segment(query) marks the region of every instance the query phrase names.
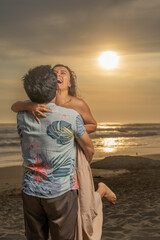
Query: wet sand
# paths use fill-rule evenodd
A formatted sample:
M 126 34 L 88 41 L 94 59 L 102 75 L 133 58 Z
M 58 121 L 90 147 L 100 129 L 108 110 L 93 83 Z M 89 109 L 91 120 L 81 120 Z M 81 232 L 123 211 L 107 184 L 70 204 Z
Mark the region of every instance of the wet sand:
M 94 178 L 96 184 L 100 180 L 108 185 L 116 194 L 118 199 L 116 205 L 111 205 L 105 201 L 103 201 L 104 219 L 102 240 L 120 240 L 160 240 L 160 161 L 151 160 L 155 157 L 154 155 L 152 159 L 151 156 L 149 156 L 151 161 L 146 161 L 145 165 L 145 159 L 140 157 L 134 158 L 127 156 L 126 157 L 122 156 L 117 157 L 115 156 L 110 158 L 106 158 L 106 161 L 97 162 L 98 167 L 108 168 L 108 164 L 110 164 L 110 168 L 115 169 L 121 169 L 123 165 L 128 172 L 121 174 L 107 177 L 99 178 Z M 122 160 L 124 164 L 120 164 Z M 156 160 L 158 160 L 158 158 L 156 155 Z M 114 162 L 112 165 L 112 161 Z M 160 154 L 159 159 L 160 160 Z
M 108 185 L 116 194 L 118 199 L 116 205 L 111 205 L 107 202 L 103 201 L 104 220 L 103 225 L 103 233 L 102 240 L 148 240 L 160 240 L 160 160 L 156 155 L 156 160 L 151 160 L 155 158 L 150 156 L 149 161 L 145 158 L 148 156 L 133 158 L 130 156 L 116 156 L 107 158 L 92 165 L 92 167 L 96 168 L 93 172 L 95 184 L 96 186 L 98 182 L 102 181 Z M 23 212 L 22 208 L 21 191 L 21 183 L 22 167 L 9 167 L 7 168 L 0 168 L 0 240 L 21 240 L 25 239 L 24 234 Z

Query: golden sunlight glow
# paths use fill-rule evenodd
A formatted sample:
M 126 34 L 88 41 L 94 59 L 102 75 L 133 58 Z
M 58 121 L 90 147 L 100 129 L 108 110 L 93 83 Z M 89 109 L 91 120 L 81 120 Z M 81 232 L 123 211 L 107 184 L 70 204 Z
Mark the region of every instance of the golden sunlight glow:
M 107 153 L 115 152 L 115 149 L 110 147 L 110 148 L 105 147 L 104 146 L 103 151 Z
M 115 150 L 115 139 L 113 138 L 108 138 L 104 139 L 104 146 L 106 146 L 102 149 L 106 152 L 114 152 Z
M 119 57 L 115 52 L 111 51 L 106 51 L 102 53 L 99 58 L 99 62 L 100 66 L 107 69 L 108 70 L 116 68 L 118 66 L 119 58 Z
M 105 138 L 104 141 L 104 145 L 109 147 L 117 145 L 116 144 L 116 139 L 114 138 Z
M 121 138 L 105 138 L 104 141 L 104 149 L 103 147 L 104 152 L 115 152 L 118 146 L 122 145 Z

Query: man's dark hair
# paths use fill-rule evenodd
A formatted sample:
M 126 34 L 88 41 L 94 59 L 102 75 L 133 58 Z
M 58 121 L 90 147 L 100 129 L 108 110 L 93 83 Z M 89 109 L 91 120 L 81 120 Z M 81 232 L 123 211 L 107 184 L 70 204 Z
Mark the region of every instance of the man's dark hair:
M 24 88 L 27 94 L 31 101 L 39 103 L 47 103 L 49 102 L 55 97 L 57 88 L 57 79 L 56 75 L 50 65 L 41 65 L 29 70 L 27 74 L 22 78 L 24 84 Z

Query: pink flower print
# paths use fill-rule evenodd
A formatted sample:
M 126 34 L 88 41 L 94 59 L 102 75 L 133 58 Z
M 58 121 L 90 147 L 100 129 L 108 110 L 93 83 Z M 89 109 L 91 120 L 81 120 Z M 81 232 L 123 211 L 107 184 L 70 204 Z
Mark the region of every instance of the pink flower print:
M 47 171 L 50 170 L 50 167 L 46 165 L 48 164 L 42 164 L 41 166 L 41 163 L 39 159 L 37 158 L 34 159 L 35 161 L 34 165 L 28 167 L 28 169 L 29 169 L 35 172 L 34 176 L 33 177 L 34 181 L 38 182 L 39 184 L 42 180 L 43 179 L 48 179 L 48 176 Z
M 40 183 L 42 181 L 42 177 L 36 173 L 35 174 L 33 177 L 34 181 L 38 183 Z
M 79 188 L 79 187 L 74 178 L 73 176 L 72 178 L 73 183 L 72 190 L 80 189 Z
M 52 109 L 52 111 L 51 112 L 56 114 L 60 112 L 56 109 Z
M 37 154 L 41 153 L 41 142 L 37 141 L 34 140 L 33 137 L 30 137 L 29 139 L 30 143 L 25 145 L 25 148 L 29 148 L 30 150 L 30 156 L 32 157 L 36 157 L 37 155 Z
M 70 117 L 68 115 L 64 114 L 62 114 L 60 118 L 63 119 L 68 119 Z

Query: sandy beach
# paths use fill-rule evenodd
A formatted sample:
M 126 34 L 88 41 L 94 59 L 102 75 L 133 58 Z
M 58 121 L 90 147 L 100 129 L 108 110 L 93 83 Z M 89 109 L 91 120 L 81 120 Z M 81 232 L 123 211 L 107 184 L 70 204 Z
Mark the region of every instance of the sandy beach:
M 93 175 L 94 175 L 95 186 L 101 181 L 107 184 L 116 194 L 118 199 L 116 205 L 111 205 L 107 202 L 103 201 L 104 222 L 103 223 L 103 233 L 102 240 L 117 240 L 121 239 L 126 240 L 160 240 L 160 160 L 160 155 L 150 155 L 148 156 L 139 156 L 135 157 L 127 156 L 113 156 L 92 164 Z M 24 232 L 24 227 L 21 194 L 21 185 L 22 167 L 9 167 L 5 168 L 0 168 L 0 240 L 21 240 L 25 239 Z

